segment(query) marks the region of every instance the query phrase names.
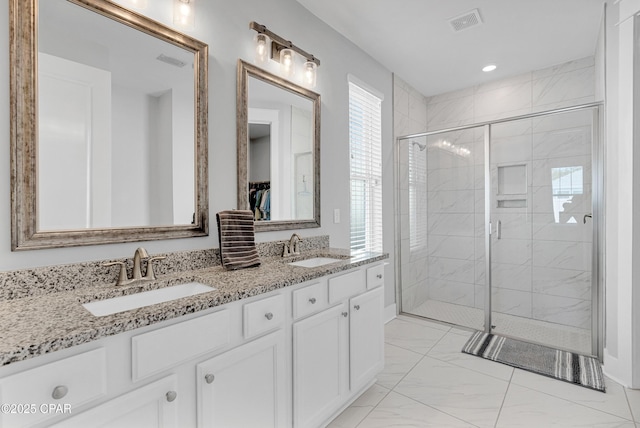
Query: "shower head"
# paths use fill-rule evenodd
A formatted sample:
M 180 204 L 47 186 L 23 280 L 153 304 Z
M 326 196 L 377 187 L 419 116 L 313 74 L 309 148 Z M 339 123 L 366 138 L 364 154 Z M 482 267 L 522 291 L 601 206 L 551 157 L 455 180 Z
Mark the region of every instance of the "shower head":
M 417 145 L 419 147 L 420 151 L 424 151 L 426 148 L 427 147 L 426 144 L 422 144 L 416 141 L 412 141 L 412 145 Z

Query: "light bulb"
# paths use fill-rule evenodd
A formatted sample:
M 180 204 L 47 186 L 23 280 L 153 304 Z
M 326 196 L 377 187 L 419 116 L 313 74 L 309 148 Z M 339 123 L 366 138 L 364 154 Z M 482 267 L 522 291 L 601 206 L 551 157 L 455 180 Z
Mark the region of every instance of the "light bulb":
M 317 72 L 317 64 L 312 61 L 306 61 L 304 65 L 304 82 L 307 86 L 311 88 L 315 88 L 316 84 Z
M 280 57 L 281 71 L 284 77 L 292 77 L 295 73 L 294 54 L 293 50 L 289 49 L 282 49 L 280 52 Z
M 194 4 L 194 0 L 173 0 L 174 5 L 173 20 L 174 24 L 181 27 L 186 28 L 193 28 L 195 23 Z
M 268 36 L 265 34 L 258 33 L 255 38 L 256 47 L 255 56 L 255 63 L 262 63 L 266 62 L 269 57 L 270 40 Z

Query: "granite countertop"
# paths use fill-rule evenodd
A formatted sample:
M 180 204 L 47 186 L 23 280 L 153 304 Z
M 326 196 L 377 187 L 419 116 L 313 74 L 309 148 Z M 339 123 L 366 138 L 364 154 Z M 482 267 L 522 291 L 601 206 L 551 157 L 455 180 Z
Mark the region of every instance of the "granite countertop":
M 51 294 L 0 301 L 0 325 L 4 326 L 0 333 L 0 365 L 5 365 L 156 323 L 300 283 L 388 258 L 388 254 L 369 253 L 351 257 L 348 250 L 324 248 L 306 252 L 300 256 L 287 258 L 277 257 L 262 258 L 262 266 L 229 272 L 221 266 L 164 275 L 155 281 L 117 287 L 113 284 L 96 284 Z M 192 281 L 214 286 L 215 290 L 198 295 L 100 317 L 94 316 L 81 305 L 93 301 Z M 290 262 L 314 257 L 331 257 L 344 259 L 337 262 L 313 268 L 290 266 Z

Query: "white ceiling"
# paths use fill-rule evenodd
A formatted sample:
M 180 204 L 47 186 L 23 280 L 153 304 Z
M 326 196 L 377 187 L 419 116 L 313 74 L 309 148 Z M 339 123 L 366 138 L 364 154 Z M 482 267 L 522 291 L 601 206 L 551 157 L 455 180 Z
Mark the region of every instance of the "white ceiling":
M 481 83 L 547 67 L 594 54 L 599 33 L 605 0 L 392 0 L 297 0 L 302 5 L 369 54 L 398 76 L 427 96 L 469 87 Z M 455 33 L 449 23 L 449 19 L 478 8 L 484 23 Z M 489 63 L 496 63 L 499 69 L 490 73 L 483 73 L 480 68 Z

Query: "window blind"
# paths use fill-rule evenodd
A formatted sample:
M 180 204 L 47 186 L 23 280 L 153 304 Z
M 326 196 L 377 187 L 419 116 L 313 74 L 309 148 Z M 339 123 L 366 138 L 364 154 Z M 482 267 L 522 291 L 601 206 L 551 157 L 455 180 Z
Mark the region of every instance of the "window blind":
M 417 252 L 426 248 L 427 242 L 427 223 L 426 219 L 427 213 L 427 168 L 426 151 L 420 150 L 420 143 L 412 142 L 409 146 L 409 221 L 410 229 L 409 233 L 410 243 L 410 251 Z
M 351 197 L 350 228 L 351 252 L 362 252 L 367 251 L 382 252 L 382 170 L 381 147 L 381 98 L 364 89 L 350 80 L 349 85 L 349 132 L 350 154 L 350 193 Z

